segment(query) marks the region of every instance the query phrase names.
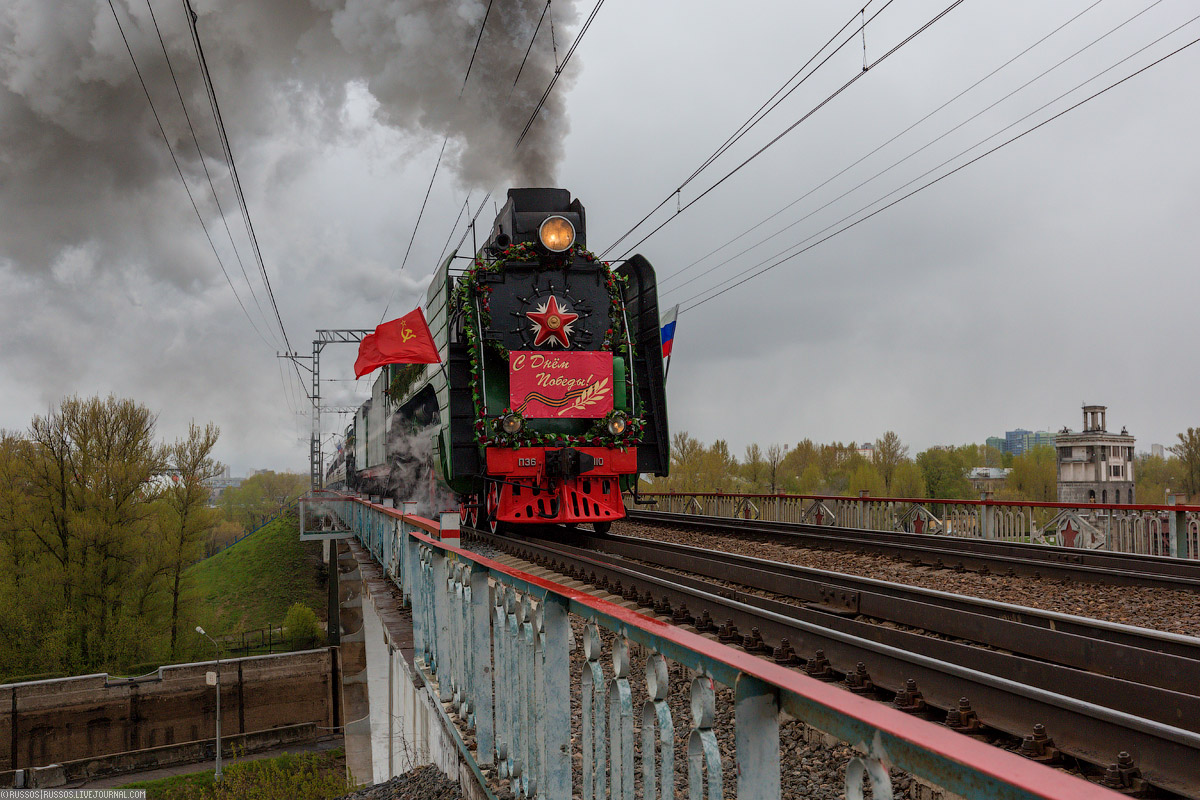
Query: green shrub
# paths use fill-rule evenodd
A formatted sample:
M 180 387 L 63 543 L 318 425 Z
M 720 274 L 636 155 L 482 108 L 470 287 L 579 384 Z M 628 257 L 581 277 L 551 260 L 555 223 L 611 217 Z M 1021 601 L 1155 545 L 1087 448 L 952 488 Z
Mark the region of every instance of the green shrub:
M 327 800 L 340 797 L 355 788 L 346 780 L 342 749 L 319 753 L 291 754 L 275 758 L 227 764 L 220 784 L 213 783 L 213 771 L 202 772 L 127 785 L 122 789 L 144 789 L 151 800 L 260 800 Z
M 317 616 L 314 611 L 303 603 L 297 602 L 288 609 L 283 625 L 285 638 L 293 641 L 311 639 L 317 640 L 321 635 L 321 631 Z

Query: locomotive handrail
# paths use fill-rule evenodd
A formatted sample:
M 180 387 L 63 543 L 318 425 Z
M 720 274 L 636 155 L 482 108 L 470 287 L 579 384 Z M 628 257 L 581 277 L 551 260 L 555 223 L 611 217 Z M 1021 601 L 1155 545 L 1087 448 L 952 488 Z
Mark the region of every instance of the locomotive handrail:
M 667 706 L 668 659 L 693 671 L 689 756 L 682 764 L 694 797 L 700 797 L 705 763 L 708 767 L 708 798 L 722 798 L 720 744 L 715 735 L 715 683 L 733 689 L 737 797 L 752 800 L 781 797 L 779 725 L 785 714 L 852 745 L 856 751 L 847 766 L 846 797 L 861 797 L 864 774 L 871 780 L 876 798 L 891 797 L 890 766 L 963 797 L 1080 799 L 1096 797 L 1101 787 L 792 670 L 560 583 L 522 571 L 439 538 L 439 527 L 431 520 L 346 495 L 310 499 L 342 518 L 411 604 L 415 660 L 432 690 L 475 732 L 475 753 L 460 745 L 476 775 L 480 765 L 495 764 L 497 778 L 517 795 L 566 800 L 582 787 L 585 799 L 612 796 L 633 797 L 634 756 L 632 714 L 642 714 L 642 764 L 645 786 L 673 787 L 674 724 Z M 629 703 L 629 645 L 644 647 L 649 698 L 638 712 Z M 571 613 L 585 620 L 582 649 L 587 662 L 578 681 L 572 685 L 570 663 Z M 578 692 L 583 720 L 580 744 L 572 740 L 571 694 Z M 581 786 L 572 786 L 573 756 L 581 748 Z M 612 651 L 612 669 L 603 668 L 601 648 Z

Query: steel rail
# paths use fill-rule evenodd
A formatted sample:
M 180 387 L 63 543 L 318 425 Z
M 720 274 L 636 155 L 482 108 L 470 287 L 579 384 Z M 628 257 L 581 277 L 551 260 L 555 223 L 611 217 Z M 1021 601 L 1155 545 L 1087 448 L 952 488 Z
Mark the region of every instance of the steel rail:
M 1158 687 L 1200 696 L 1200 638 L 1171 633 L 919 587 L 687 545 L 617 535 L 555 529 L 560 546 L 567 543 L 656 567 L 678 570 L 790 597 L 819 610 L 851 616 L 860 615 L 976 642 L 1087 671 L 1138 682 L 1150 680 Z M 621 562 L 635 570 L 641 565 Z
M 886 691 L 901 692 L 914 680 L 928 706 L 954 710 L 965 697 L 986 726 L 1019 737 L 1028 736 L 1036 723 L 1044 724 L 1060 752 L 1101 767 L 1112 762 L 1119 751 L 1131 753 L 1149 782 L 1177 793 L 1200 798 L 1200 733 L 1176 726 L 1196 710 L 1197 697 L 1069 668 L 997 651 L 861 622 L 831 613 L 736 592 L 672 573 L 668 579 L 651 573 L 651 567 L 633 569 L 604 561 L 602 553 L 580 554 L 564 546 L 526 540 L 514 540 L 480 531 L 464 531 L 465 535 L 654 608 L 677 622 L 711 630 L 716 619 L 726 621 L 719 633 L 723 641 L 740 644 L 746 649 L 794 664 L 785 643 L 807 657 L 810 666 L 825 658 L 837 673 L 856 673 L 859 662 L 866 664 L 870 683 Z
M 1130 585 L 1200 591 L 1200 562 L 1168 557 L 1130 554 L 939 535 L 896 532 L 784 522 L 772 522 L 655 511 L 629 510 L 630 521 L 652 524 L 681 526 L 724 534 L 769 536 L 802 546 L 821 545 L 835 549 L 855 549 L 898 556 L 917 564 L 959 566 L 966 570 L 996 572 L 1077 580 L 1118 585 Z

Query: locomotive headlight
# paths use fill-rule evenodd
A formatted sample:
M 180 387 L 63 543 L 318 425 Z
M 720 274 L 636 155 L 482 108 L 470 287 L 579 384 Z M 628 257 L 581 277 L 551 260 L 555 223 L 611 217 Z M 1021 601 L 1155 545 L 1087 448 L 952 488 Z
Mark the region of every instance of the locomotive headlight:
M 624 414 L 620 413 L 616 413 L 608 419 L 607 427 L 609 431 L 613 436 L 617 436 L 623 433 L 627 426 L 627 420 Z
M 501 426 L 504 433 L 511 435 L 518 433 L 523 428 L 524 419 L 520 414 L 512 413 L 504 416 L 501 422 Z
M 542 222 L 539 228 L 539 239 L 542 245 L 552 252 L 558 253 L 565 251 L 571 247 L 575 240 L 575 231 L 571 222 L 560 216 L 551 216 Z

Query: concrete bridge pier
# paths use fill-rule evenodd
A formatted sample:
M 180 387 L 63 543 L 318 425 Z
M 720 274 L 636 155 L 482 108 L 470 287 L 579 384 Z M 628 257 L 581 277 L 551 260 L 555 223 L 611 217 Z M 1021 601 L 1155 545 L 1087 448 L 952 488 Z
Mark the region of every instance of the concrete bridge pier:
M 348 771 L 355 782 L 370 782 L 374 779 L 369 711 L 368 661 L 364 620 L 361 576 L 357 560 L 345 545 L 339 545 L 337 562 L 339 598 L 340 651 L 343 681 L 342 690 L 345 747 Z
M 411 613 L 403 607 L 399 589 L 385 577 L 383 571 L 355 541 L 342 546 L 348 551 L 339 558 L 341 588 L 342 642 L 344 676 L 345 741 L 348 768 L 356 782 L 379 783 L 417 767 L 434 763 L 447 776 L 459 781 L 469 797 L 476 796 L 467 787 L 473 784 L 434 687 L 427 686 L 414 657 Z

